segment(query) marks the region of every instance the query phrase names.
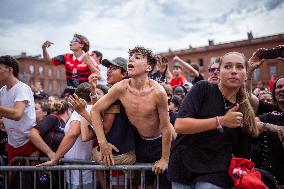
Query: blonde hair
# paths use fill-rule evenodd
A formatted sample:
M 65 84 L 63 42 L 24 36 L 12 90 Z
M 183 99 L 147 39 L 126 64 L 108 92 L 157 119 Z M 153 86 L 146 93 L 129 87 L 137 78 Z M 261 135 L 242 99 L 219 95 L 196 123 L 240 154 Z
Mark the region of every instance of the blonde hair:
M 69 108 L 69 104 L 64 100 L 52 100 L 54 101 L 50 101 L 48 104 L 48 105 L 50 109 L 51 113 L 58 115 L 64 114 L 68 109 Z
M 253 109 L 249 101 L 249 95 L 245 87 L 245 86 L 244 82 L 239 89 L 239 90 L 236 95 L 236 101 L 239 105 L 239 110 L 243 115 L 243 131 L 247 134 L 252 135 L 250 136 L 256 137 L 259 135 L 259 131 L 257 125 L 255 121 L 255 114 Z M 224 57 L 229 55 L 234 54 L 241 56 L 244 60 L 245 64 L 245 68 L 247 69 L 247 62 L 245 57 L 243 53 L 235 52 L 229 52 L 227 53 L 221 57 L 220 66 L 224 63 L 223 62 Z

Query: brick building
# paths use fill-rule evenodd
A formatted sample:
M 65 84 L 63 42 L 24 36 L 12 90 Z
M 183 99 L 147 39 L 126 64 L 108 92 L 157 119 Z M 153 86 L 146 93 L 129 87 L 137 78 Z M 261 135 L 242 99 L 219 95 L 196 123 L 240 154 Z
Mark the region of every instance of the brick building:
M 20 63 L 20 70 L 19 79 L 27 84 L 31 86 L 34 82 L 35 81 L 40 81 L 42 84 L 44 91 L 48 93 L 50 95 L 61 95 L 65 88 L 66 87 L 65 70 L 64 66 L 55 66 L 43 60 L 42 58 L 38 57 L 27 56 L 25 55 L 27 54 L 23 53 L 20 55 L 15 57 Z
M 207 79 L 208 75 L 208 65 L 217 57 L 221 56 L 228 52 L 233 51 L 242 52 L 247 58 L 251 57 L 253 52 L 260 48 L 272 48 L 282 44 L 284 46 L 284 34 L 263 37 L 257 38 L 253 38 L 252 33 L 248 32 L 248 39 L 244 40 L 220 44 L 214 44 L 215 41 L 209 40 L 209 45 L 204 47 L 192 48 L 180 50 L 174 50 L 176 51 L 169 50 L 169 52 L 159 53 L 164 56 L 169 60 L 170 64 L 170 70 L 172 70 L 173 63 L 172 60 L 175 55 L 179 56 L 182 59 L 190 64 L 194 63 L 198 63 L 201 68 L 201 72 Z M 257 81 L 261 80 L 267 85 L 270 79 L 272 74 L 276 74 L 276 76 L 284 75 L 284 62 L 279 60 L 268 60 L 261 65 L 260 69 L 256 69 L 253 80 L 253 84 L 256 85 Z M 183 75 L 190 81 L 188 70 L 184 70 Z

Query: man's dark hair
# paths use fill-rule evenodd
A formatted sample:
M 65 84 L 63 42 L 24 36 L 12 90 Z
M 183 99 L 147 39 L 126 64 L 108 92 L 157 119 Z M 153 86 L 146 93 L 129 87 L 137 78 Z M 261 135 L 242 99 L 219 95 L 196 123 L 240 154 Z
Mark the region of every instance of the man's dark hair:
M 94 50 L 93 49 L 92 53 L 95 53 L 98 58 L 99 56 L 100 64 L 102 61 L 103 55 L 100 51 Z
M 168 59 L 167 58 L 163 56 L 158 54 L 159 55 L 155 55 L 156 61 L 159 62 L 168 63 Z
M 129 56 L 131 56 L 135 53 L 139 53 L 143 55 L 143 56 L 147 58 L 147 64 L 151 66 L 152 70 L 151 71 L 155 68 L 157 62 L 155 57 L 153 53 L 150 49 L 147 49 L 141 46 L 137 46 L 132 49 L 129 49 Z
M 195 70 L 199 72 L 200 68 L 201 67 L 197 64 L 192 64 L 192 66 Z
M 14 58 L 11 56 L 7 55 L 5 56 L 1 56 L 0 59 L 0 64 L 2 64 L 6 66 L 6 67 L 10 67 L 13 68 L 13 75 L 16 77 L 18 77 L 20 67 L 19 69 L 19 62 Z
M 109 89 L 109 87 L 105 85 L 98 84 L 97 86 L 96 84 L 96 88 L 97 88 L 103 91 L 104 94 L 107 94 Z
M 87 101 L 85 102 L 91 102 L 90 93 L 92 92 L 90 84 L 87 82 L 83 82 L 85 83 L 81 83 L 77 88 L 75 91 L 75 94 L 79 97 L 85 100 Z

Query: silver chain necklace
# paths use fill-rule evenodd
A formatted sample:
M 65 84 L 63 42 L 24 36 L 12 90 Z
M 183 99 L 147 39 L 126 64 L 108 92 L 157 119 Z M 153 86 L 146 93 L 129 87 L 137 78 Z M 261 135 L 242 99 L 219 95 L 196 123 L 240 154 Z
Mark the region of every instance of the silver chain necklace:
M 231 104 L 233 105 L 227 106 L 226 100 L 223 94 L 221 93 L 223 98 L 224 106 L 225 110 L 228 110 L 235 106 L 236 103 Z

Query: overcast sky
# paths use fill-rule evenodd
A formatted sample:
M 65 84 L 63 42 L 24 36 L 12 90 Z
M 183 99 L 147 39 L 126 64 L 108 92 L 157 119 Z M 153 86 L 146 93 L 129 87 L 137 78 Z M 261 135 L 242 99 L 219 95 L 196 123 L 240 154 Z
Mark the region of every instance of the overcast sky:
M 141 45 L 150 48 L 156 52 L 161 52 L 168 51 L 169 47 L 173 50 L 184 49 L 190 45 L 194 47 L 204 46 L 208 44 L 208 39 L 213 39 L 215 43 L 219 43 L 247 39 L 247 31 L 252 31 L 255 37 L 284 33 L 284 0 L 170 0 L 74 0 L 48 0 L 44 1 L 32 0 L 0 0 L 0 55 L 8 54 L 15 55 L 25 52 L 29 55 L 37 55 L 41 54 L 41 45 L 46 39 L 55 43 L 49 50 L 51 56 L 70 52 L 69 47 L 69 43 L 74 33 L 84 34 L 90 41 L 92 50 L 95 49 L 102 51 L 105 58 L 114 58 L 117 56 L 127 57 L 127 50 L 137 45 Z

